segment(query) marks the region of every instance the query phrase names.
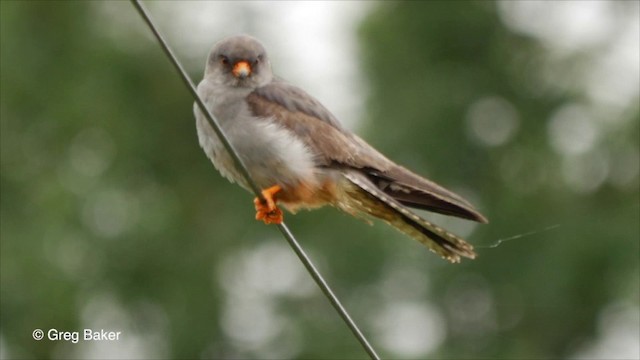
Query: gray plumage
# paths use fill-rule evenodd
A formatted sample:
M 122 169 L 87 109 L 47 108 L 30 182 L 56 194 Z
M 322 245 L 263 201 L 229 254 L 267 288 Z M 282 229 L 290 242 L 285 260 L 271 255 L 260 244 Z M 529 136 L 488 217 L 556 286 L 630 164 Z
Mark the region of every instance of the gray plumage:
M 359 137 L 342 127 L 338 121 L 321 103 L 301 89 L 273 76 L 266 51 L 256 39 L 246 36 L 233 36 L 215 45 L 208 58 L 204 78 L 198 86 L 198 92 L 219 122 L 258 185 L 263 189 L 279 184 L 283 189 L 277 200 L 291 211 L 330 204 L 352 215 L 365 214 L 381 219 L 424 244 L 433 251 L 451 262 L 459 262 L 461 257 L 474 258 L 475 254 L 471 245 L 458 237 L 430 223 L 411 212 L 407 206 L 482 222 L 487 220 L 463 198 L 389 160 Z M 194 105 L 199 142 L 216 168 L 228 179 L 248 188 L 228 154 L 198 108 Z M 249 64 L 249 72 L 238 73 L 238 62 Z

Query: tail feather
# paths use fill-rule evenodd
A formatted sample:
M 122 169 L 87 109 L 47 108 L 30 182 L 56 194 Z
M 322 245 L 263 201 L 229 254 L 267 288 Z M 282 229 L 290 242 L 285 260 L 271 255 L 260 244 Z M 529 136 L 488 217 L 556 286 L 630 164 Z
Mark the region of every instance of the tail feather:
M 354 185 L 351 190 L 353 193 L 347 195 L 351 203 L 347 205 L 345 210 L 351 212 L 355 210 L 363 212 L 385 221 L 397 229 L 424 244 L 432 251 L 447 260 L 454 263 L 460 262 L 461 257 L 473 259 L 477 255 L 473 250 L 473 246 L 457 236 L 431 223 L 415 214 L 372 184 L 366 177 L 356 173 L 345 173 L 344 176 Z

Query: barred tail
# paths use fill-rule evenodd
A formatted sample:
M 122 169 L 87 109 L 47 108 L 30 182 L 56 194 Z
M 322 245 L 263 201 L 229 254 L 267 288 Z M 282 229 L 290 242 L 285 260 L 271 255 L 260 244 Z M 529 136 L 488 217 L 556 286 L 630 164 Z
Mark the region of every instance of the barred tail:
M 473 246 L 456 236 L 418 216 L 377 188 L 366 178 L 356 173 L 347 172 L 343 174 L 353 186 L 348 191 L 348 204 L 342 208 L 349 212 L 356 210 L 383 220 L 402 232 L 424 244 L 433 252 L 453 263 L 460 262 L 461 257 L 473 259 L 477 256 L 473 250 Z

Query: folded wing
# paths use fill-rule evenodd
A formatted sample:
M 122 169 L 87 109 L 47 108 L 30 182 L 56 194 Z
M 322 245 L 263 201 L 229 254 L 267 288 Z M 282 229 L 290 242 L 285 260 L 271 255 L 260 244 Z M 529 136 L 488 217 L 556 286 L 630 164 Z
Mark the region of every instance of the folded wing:
M 405 206 L 421 209 L 481 222 L 487 222 L 486 218 L 476 210 L 468 202 L 458 195 L 394 163 L 358 137 L 342 127 L 333 115 L 318 101 L 303 90 L 283 81 L 279 80 L 257 89 L 246 98 L 249 108 L 254 115 L 262 119 L 270 119 L 289 129 L 306 143 L 316 156 L 316 163 L 320 166 L 349 170 L 357 170 L 366 176 L 377 188 Z

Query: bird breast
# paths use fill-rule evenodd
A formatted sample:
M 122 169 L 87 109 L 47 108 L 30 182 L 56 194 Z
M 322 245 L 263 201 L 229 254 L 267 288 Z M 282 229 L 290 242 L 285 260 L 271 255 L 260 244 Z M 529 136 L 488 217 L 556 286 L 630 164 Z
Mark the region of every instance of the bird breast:
M 258 118 L 252 115 L 245 100 L 248 93 L 246 89 L 224 88 L 209 85 L 205 79 L 198 85 L 198 92 L 220 124 L 223 131 L 237 152 L 258 186 L 264 188 L 278 184 L 284 188 L 297 186 L 301 183 L 313 184 L 319 182 L 313 155 L 304 142 L 289 130 L 281 126 L 273 118 Z M 195 103 L 194 106 L 198 136 L 201 146 L 218 171 L 232 182 L 237 182 L 248 190 L 248 185 L 236 167 L 231 157 Z

